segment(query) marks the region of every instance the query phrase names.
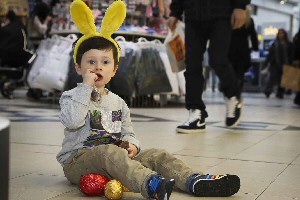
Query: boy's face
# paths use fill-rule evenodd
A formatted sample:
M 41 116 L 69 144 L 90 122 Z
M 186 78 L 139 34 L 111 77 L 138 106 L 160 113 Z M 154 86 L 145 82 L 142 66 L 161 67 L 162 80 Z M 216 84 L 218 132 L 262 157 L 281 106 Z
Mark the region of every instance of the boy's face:
M 115 75 L 117 68 L 114 63 L 113 53 L 112 49 L 110 50 L 105 50 L 91 49 L 83 54 L 80 65 L 76 64 L 75 67 L 78 74 L 83 76 L 84 78 L 87 74 L 92 73 L 93 73 L 99 77 L 95 79 L 95 84 L 93 85 L 99 89 L 104 88 L 106 84 L 110 81 L 113 76 Z

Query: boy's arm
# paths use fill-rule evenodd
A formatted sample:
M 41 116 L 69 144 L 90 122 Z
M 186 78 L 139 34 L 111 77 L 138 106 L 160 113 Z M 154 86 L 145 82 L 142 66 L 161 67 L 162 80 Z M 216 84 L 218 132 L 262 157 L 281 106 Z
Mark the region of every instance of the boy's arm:
M 133 144 L 137 149 L 137 153 L 141 152 L 140 151 L 140 144 L 139 140 L 135 137 L 135 133 L 134 133 L 130 116 L 130 111 L 128 107 L 124 101 L 123 102 L 122 119 L 122 128 L 121 132 L 122 134 L 122 140 L 127 141 L 131 144 Z
M 86 117 L 88 112 L 89 108 L 90 99 L 93 88 L 87 85 L 80 83 L 73 90 L 64 92 L 61 97 L 59 103 L 60 103 L 61 111 L 59 117 L 61 122 L 66 128 L 71 129 L 76 129 L 80 127 L 84 126 Z

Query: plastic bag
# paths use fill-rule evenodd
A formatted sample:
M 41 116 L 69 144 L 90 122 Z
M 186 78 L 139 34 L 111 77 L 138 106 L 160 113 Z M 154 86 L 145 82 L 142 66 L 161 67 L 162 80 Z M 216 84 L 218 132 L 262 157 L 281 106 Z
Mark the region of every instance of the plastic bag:
M 185 47 L 184 29 L 184 25 L 181 21 L 176 24 L 176 28 L 174 32 L 170 30 L 169 30 L 165 40 L 164 43 L 166 47 L 168 56 L 170 61 L 172 71 L 175 72 L 179 72 L 185 69 L 186 68 L 185 59 L 185 52 L 186 54 Z

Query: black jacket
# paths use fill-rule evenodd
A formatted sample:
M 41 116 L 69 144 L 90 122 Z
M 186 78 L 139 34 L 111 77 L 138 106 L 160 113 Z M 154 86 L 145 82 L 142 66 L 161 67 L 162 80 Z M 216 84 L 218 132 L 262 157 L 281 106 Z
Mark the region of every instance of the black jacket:
M 238 8 L 245 9 L 246 5 L 250 4 L 250 0 L 172 0 L 172 2 L 170 6 L 171 12 L 170 16 L 176 17 L 178 19 L 182 20 L 182 16 L 184 12 L 185 20 L 186 21 L 197 21 L 208 20 L 218 18 L 230 18 L 232 13 L 233 9 Z
M 8 65 L 11 67 L 18 67 L 27 63 L 28 60 L 32 57 L 32 53 L 27 50 L 25 44 L 27 44 L 26 30 L 24 26 L 20 22 L 16 20 L 11 22 L 5 26 L 4 27 L 0 27 L 0 59 L 2 64 Z
M 300 28 L 297 34 L 296 34 L 293 40 L 293 60 L 297 60 L 300 61 Z
M 286 43 L 284 45 L 279 42 L 279 40 L 275 40 L 271 46 L 269 50 L 269 53 L 265 60 L 264 65 L 267 66 L 267 64 L 270 64 L 270 67 L 275 68 L 282 69 L 283 65 L 286 64 L 291 64 L 293 59 L 293 46 L 292 42 L 288 41 L 286 41 Z

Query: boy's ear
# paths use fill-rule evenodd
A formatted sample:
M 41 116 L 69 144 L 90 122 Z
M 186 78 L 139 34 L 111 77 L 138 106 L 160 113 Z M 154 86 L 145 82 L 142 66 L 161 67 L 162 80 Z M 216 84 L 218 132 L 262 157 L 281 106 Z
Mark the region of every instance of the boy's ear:
M 78 75 L 82 75 L 80 66 L 76 63 L 75 64 L 75 69 Z
M 117 71 L 118 67 L 118 65 L 115 65 L 113 72 L 112 78 L 113 77 L 114 77 Z

